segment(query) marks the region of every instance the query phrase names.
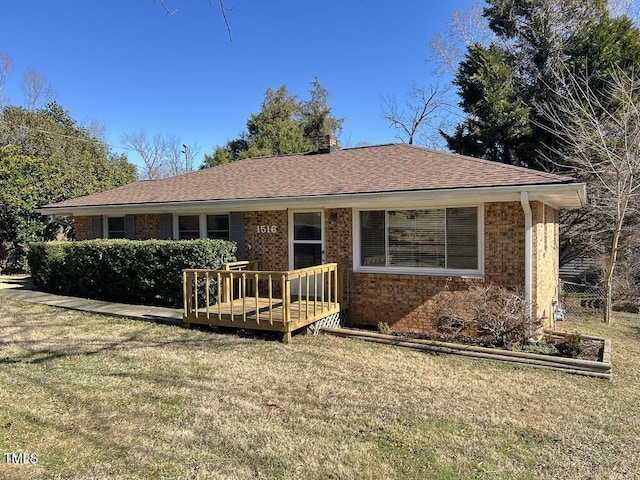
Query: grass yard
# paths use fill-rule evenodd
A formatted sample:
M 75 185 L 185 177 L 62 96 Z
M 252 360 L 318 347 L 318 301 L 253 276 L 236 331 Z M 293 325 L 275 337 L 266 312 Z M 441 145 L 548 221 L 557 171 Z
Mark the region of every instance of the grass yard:
M 594 319 L 569 325 L 580 332 L 605 336 L 613 339 L 614 381 L 609 381 L 451 356 L 441 356 L 335 337 L 296 336 L 292 344 L 119 319 L 3 300 L 0 313 L 0 479 L 342 479 L 640 479 L 640 317 L 619 313 L 612 328 Z M 11 453 L 37 454 L 37 463 L 16 463 Z

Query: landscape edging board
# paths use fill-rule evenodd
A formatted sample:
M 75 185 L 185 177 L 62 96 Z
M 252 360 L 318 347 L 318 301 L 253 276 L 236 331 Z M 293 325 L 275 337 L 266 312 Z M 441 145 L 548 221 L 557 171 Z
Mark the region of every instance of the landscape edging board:
M 607 339 L 601 339 L 604 343 L 604 356 L 603 361 L 593 361 L 506 350 L 422 339 L 417 339 L 393 335 L 388 335 L 356 329 L 322 327 L 321 331 L 327 334 L 404 347 L 441 353 L 446 353 L 478 358 L 509 362 L 509 363 L 562 371 L 569 373 L 590 376 L 607 379 L 612 379 L 612 366 L 610 361 L 611 351 L 611 342 Z M 609 361 L 604 361 L 608 357 Z

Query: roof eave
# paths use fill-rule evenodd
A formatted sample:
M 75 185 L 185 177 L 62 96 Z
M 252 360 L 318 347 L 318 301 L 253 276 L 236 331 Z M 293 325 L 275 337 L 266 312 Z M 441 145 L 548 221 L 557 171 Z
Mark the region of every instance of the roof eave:
M 213 211 L 250 211 L 283 210 L 290 208 L 343 207 L 368 208 L 387 205 L 391 203 L 401 205 L 423 205 L 431 203 L 446 203 L 450 205 L 487 202 L 520 201 L 520 192 L 527 191 L 532 201 L 540 201 L 559 209 L 571 209 L 580 208 L 586 205 L 586 185 L 582 183 L 571 183 L 460 188 L 450 189 L 381 192 L 287 197 L 168 202 L 116 204 L 56 207 L 52 205 L 39 208 L 37 212 L 46 215 L 73 215 L 78 216 L 159 213 L 187 213 Z

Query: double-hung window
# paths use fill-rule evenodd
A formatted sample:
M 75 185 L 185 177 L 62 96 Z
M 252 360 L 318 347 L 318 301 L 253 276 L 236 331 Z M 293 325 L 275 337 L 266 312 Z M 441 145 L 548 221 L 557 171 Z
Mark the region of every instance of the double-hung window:
M 124 217 L 107 217 L 107 226 L 108 238 L 113 239 L 121 238 L 125 238 L 125 221 Z
M 200 238 L 200 215 L 180 215 L 178 218 L 178 239 L 182 240 L 187 239 L 196 239 Z
M 207 223 L 207 238 L 214 239 L 229 240 L 230 236 L 229 215 L 224 214 L 222 215 L 207 215 L 206 219 Z
M 471 207 L 439 208 L 408 210 L 372 210 L 359 212 L 359 262 L 356 266 L 363 270 L 380 269 L 424 273 L 479 273 L 481 269 L 479 231 L 480 215 L 478 206 Z
M 178 239 L 197 239 L 202 238 L 230 240 L 230 214 L 218 214 L 212 215 L 198 214 L 196 215 L 179 215 L 175 217 L 176 221 L 175 226 Z

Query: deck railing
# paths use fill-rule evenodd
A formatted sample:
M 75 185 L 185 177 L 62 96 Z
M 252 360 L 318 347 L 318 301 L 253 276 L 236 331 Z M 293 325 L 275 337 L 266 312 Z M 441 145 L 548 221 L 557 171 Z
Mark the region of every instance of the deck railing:
M 261 271 L 248 269 L 256 267 L 256 262 L 232 262 L 224 265 L 221 270 L 198 269 L 183 269 L 184 317 L 187 322 L 191 319 L 205 319 L 213 324 L 227 322 L 237 323 L 242 326 L 248 322 L 257 326 L 266 322 L 270 326 L 283 326 L 282 331 L 289 331 L 297 325 L 305 324 L 325 313 L 329 314 L 339 309 L 341 288 L 337 263 L 332 263 L 289 271 Z

